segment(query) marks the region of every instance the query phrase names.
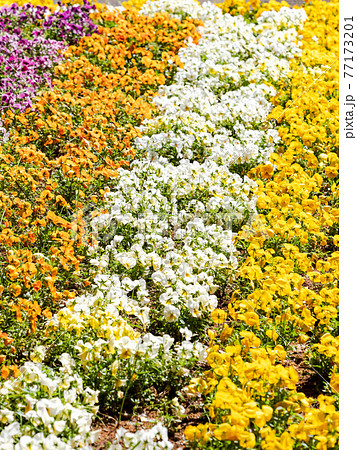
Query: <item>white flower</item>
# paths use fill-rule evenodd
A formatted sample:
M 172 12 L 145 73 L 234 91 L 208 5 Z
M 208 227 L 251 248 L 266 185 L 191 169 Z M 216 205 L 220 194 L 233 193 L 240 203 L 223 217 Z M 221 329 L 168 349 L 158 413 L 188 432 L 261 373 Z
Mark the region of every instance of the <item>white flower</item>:
M 149 261 L 152 266 L 154 270 L 160 269 L 162 262 L 161 263 L 161 258 L 157 253 L 153 252 L 150 253 L 146 255 L 147 261 Z
M 14 421 L 14 412 L 9 409 L 5 408 L 4 408 L 0 410 L 0 422 L 3 423 L 10 423 Z
M 124 252 L 122 253 L 118 253 L 116 256 L 116 260 L 122 264 L 126 269 L 130 269 L 136 266 L 137 261 L 132 252 Z
M 43 361 L 45 357 L 46 353 L 46 348 L 42 345 L 38 346 L 36 346 L 32 352 L 30 354 L 30 359 L 34 362 L 38 363 Z
M 192 267 L 187 263 L 183 263 L 179 266 L 178 270 L 184 282 L 192 282 L 194 278 L 192 272 Z
M 152 279 L 155 284 L 160 284 L 158 285 L 165 286 L 167 283 L 167 279 L 164 273 L 160 271 L 157 271 L 152 274 Z
M 122 336 L 116 344 L 119 358 L 128 358 L 136 353 L 137 347 L 137 341 L 131 339 L 127 336 Z
M 74 403 L 77 397 L 77 394 L 76 389 L 72 388 L 74 389 L 65 390 L 63 394 L 66 402 L 71 404 Z
M 193 336 L 193 334 L 191 330 L 190 330 L 186 327 L 184 328 L 180 328 L 180 333 L 184 336 L 185 340 L 190 341 L 192 336 Z
M 66 421 L 64 420 L 58 420 L 60 421 L 55 421 L 53 424 L 53 428 L 56 434 L 58 434 L 62 432 L 65 429 L 66 425 Z
M 184 417 L 185 415 L 185 408 L 181 405 L 180 405 L 177 397 L 175 397 L 172 401 L 172 410 L 174 415 L 180 418 Z
M 169 349 L 171 348 L 174 343 L 175 340 L 167 334 L 164 334 L 162 338 L 162 342 L 163 348 L 165 353 L 168 353 Z
M 148 325 L 150 322 L 149 318 L 150 308 L 148 307 L 144 307 L 140 309 L 140 313 L 139 313 L 136 315 L 144 326 Z
M 165 320 L 166 320 L 169 322 L 173 322 L 177 320 L 180 315 L 180 310 L 174 306 L 172 305 L 166 305 L 163 312 Z
M 206 347 L 201 343 L 199 342 L 195 342 L 193 349 L 194 354 L 198 357 L 199 361 L 200 362 L 202 363 L 206 361 L 207 353 Z
M 78 356 L 81 360 L 83 363 L 88 362 L 93 360 L 93 355 L 92 351 L 93 347 L 91 343 L 88 342 L 84 344 L 82 340 L 80 340 L 75 347 L 78 351 L 79 351 Z
M 18 436 L 20 433 L 20 424 L 17 422 L 12 422 L 12 423 L 8 425 L 4 428 L 3 429 L 0 434 L 0 439 L 6 442 L 9 441 L 11 441 L 13 437 Z
M 75 368 L 75 362 L 73 358 L 67 353 L 62 353 L 59 359 L 63 367 L 62 368 L 63 371 L 69 374 L 71 374 L 73 371 L 74 366 Z
M 173 444 L 168 439 L 168 433 L 166 428 L 160 422 L 150 429 L 145 429 L 132 433 L 126 430 L 122 427 L 117 430 L 116 436 L 116 440 L 110 445 L 109 450 L 115 450 L 122 449 L 120 442 L 124 441 L 124 448 L 128 448 L 142 450 L 151 450 L 155 449 L 170 450 L 173 448 Z

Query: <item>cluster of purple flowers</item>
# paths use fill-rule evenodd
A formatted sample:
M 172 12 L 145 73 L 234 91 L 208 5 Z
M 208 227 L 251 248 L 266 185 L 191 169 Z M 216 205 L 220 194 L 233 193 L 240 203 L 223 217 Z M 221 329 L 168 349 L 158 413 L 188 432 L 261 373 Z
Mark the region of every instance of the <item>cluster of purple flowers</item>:
M 43 6 L 35 6 L 29 3 L 21 7 L 15 3 L 10 6 L 7 6 L 0 8 L 0 31 L 7 31 L 14 34 L 21 34 L 24 26 L 32 28 L 40 26 L 42 22 L 50 13 L 47 7 Z
M 76 44 L 82 36 L 88 36 L 97 31 L 97 27 L 93 23 L 89 17 L 90 13 L 94 11 L 95 7 L 89 4 L 87 0 L 84 0 L 84 4 L 75 6 L 62 7 L 48 18 L 43 24 L 43 29 L 49 31 L 48 37 L 59 40 L 64 40 L 70 45 Z
M 0 34 L 0 76 L 1 110 L 9 108 L 23 112 L 31 105 L 31 100 L 36 94 L 39 88 L 46 83 L 51 88 L 51 69 L 54 63 L 59 63 L 62 59 L 62 54 L 65 47 L 65 43 L 61 41 L 50 40 L 40 36 L 35 37 L 31 40 L 23 38 L 20 36 L 5 32 Z
M 46 7 L 27 4 L 21 7 L 16 4 L 0 8 L 0 113 L 9 108 L 22 112 L 31 106 L 33 98 L 41 87 L 47 86 L 52 87 L 51 78 L 53 66 L 62 61 L 64 51 L 68 46 L 77 43 L 82 36 L 91 34 L 97 31 L 97 27 L 92 22 L 88 15 L 96 9 L 85 0 L 85 4 L 78 6 L 67 6 L 59 4 L 54 14 Z

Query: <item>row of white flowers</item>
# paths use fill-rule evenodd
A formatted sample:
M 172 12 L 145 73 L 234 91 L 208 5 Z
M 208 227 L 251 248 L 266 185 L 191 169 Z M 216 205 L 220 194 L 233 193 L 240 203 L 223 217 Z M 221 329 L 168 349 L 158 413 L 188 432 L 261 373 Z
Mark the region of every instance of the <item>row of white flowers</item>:
M 306 16 L 305 11 L 283 8 L 278 12 L 265 12 L 257 20 L 258 24 L 247 23 L 242 16 L 233 16 L 222 13 L 221 9 L 208 2 L 200 5 L 188 0 L 183 2 L 167 0 L 160 2 L 148 1 L 140 11 L 144 14 L 153 14 L 162 8 L 177 18 L 186 13 L 205 22 L 200 31 L 202 36 L 198 45 L 191 43 L 179 52 L 180 59 L 185 64 L 184 68 L 178 70 L 175 83 L 169 86 L 162 86 L 154 100 L 160 112 L 156 119 L 148 121 L 142 128 L 146 135 L 136 140 L 137 148 L 141 150 L 149 149 L 164 154 L 175 152 L 175 159 L 204 157 L 227 166 L 251 161 L 267 162 L 275 144 L 280 140 L 276 130 L 272 129 L 265 131 L 257 129 L 256 125 L 264 122 L 272 107 L 269 97 L 273 96 L 275 91 L 268 81 L 281 78 L 287 75 L 289 66 L 289 59 L 299 52 L 296 27 L 301 25 Z
M 98 239 L 96 245 L 90 247 L 92 267 L 98 272 L 92 294 L 75 297 L 48 323 L 49 329 L 71 334 L 70 349 L 60 357 L 62 368 L 56 373 L 42 365 L 47 348 L 39 346 L 32 354 L 33 361 L 23 365 L 19 378 L 3 383 L 0 393 L 6 404 L 0 411 L 0 421 L 7 424 L 0 434 L 0 447 L 4 449 L 89 448 L 96 436 L 89 428 L 99 392 L 83 387 L 82 377 L 101 371 L 100 378 L 113 378 L 117 397 L 121 398 L 135 368 L 149 361 L 157 368 L 175 370 L 183 377 L 188 376 L 188 361 L 205 361 L 206 349 L 193 335 L 192 323 L 217 307 L 217 288 L 240 263 L 232 241 L 234 228 L 240 226 L 255 214 L 254 182 L 244 175 L 244 164 L 266 162 L 280 137 L 275 129 L 264 131 L 260 127 L 273 107 L 269 99 L 276 93 L 269 81 L 288 75 L 289 59 L 299 52 L 297 29 L 305 19 L 305 11 L 283 8 L 278 12 L 263 13 L 256 24 L 225 14 L 211 3 L 198 4 L 192 0 L 149 0 L 140 12 L 151 15 L 158 11 L 166 11 L 175 16 L 189 15 L 204 22 L 198 46 L 191 42 L 178 53 L 185 67 L 178 70 L 173 84 L 163 87 L 154 99 L 158 113 L 154 119 L 145 122 L 141 128 L 143 135 L 134 142 L 141 158 L 132 163 L 130 171 L 121 168 L 115 189 L 106 194 L 108 212 L 91 219 L 88 231 Z M 165 428 L 159 424 L 150 430 L 130 433 L 121 428 L 111 448 L 172 448 Z M 182 338 L 178 341 L 168 334 L 157 336 L 147 332 L 153 315 L 164 324 L 172 324 Z

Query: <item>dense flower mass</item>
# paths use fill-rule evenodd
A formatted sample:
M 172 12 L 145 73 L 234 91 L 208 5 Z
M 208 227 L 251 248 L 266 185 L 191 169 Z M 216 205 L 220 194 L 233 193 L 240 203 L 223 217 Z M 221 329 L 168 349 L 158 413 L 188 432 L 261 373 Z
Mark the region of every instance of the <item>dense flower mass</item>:
M 300 10 L 278 2 L 227 0 L 220 6 L 188 0 L 132 0 L 119 7 L 92 6 L 85 1 L 80 5 L 14 5 L 0 8 L 1 37 L 7 50 L 2 63 L 10 66 L 16 55 L 25 77 L 33 73 L 31 93 L 21 97 L 21 72 L 15 71 L 19 96 L 3 100 L 0 127 L 3 137 L 0 149 L 0 235 L 2 263 L 0 267 L 1 326 L 0 337 L 0 446 L 6 448 L 92 448 L 100 433 L 94 417 L 117 417 L 120 425 L 108 449 L 173 449 L 178 428 L 187 448 L 328 449 L 338 446 L 338 64 L 338 3 L 315 0 Z M 200 414 L 199 423 L 181 427 L 193 411 Z M 143 426 L 121 424 L 123 417 L 137 417 Z M 39 61 L 46 70 L 39 71 L 34 61 Z
M 89 4 L 87 0 L 84 0 L 83 5 L 71 5 L 67 7 L 60 6 L 50 15 L 46 19 L 42 24 L 42 28 L 45 35 L 50 36 L 58 40 L 62 40 L 66 42 L 70 45 L 76 44 L 82 36 L 89 36 L 98 31 L 96 26 L 88 16 L 95 11 L 95 7 Z
M 132 127 L 150 116 L 152 108 L 148 101 L 157 85 L 170 79 L 178 62 L 177 52 L 188 35 L 197 40 L 199 35 L 192 20 L 169 20 L 167 16 L 159 15 L 152 19 L 130 11 L 120 14 L 104 11 L 95 15 L 99 33 L 82 39 L 78 45 L 69 47 L 64 62 L 55 68 L 52 80 L 54 88 L 38 91 L 32 110 L 16 114 L 8 108 L 2 115 L 2 129 L 6 138 L 1 147 L 0 181 L 2 210 L 0 239 L 1 245 L 1 289 L 5 318 L 1 325 L 2 332 L 9 336 L 12 346 L 3 343 L 2 351 L 11 361 L 24 351 L 27 334 L 37 332 L 38 321 L 42 322 L 58 309 L 60 300 L 73 296 L 75 291 L 90 284 L 93 277 L 85 264 L 89 259 L 84 243 L 85 223 L 90 218 L 91 210 L 101 207 L 104 191 L 118 174 L 117 169 L 135 155 L 130 141 L 140 133 Z M 147 32 L 139 34 L 144 27 Z M 172 58 L 171 66 L 166 62 Z
M 3 32 L 0 36 L 0 59 L 1 69 L 0 88 L 2 93 L 1 100 L 1 110 L 3 111 L 9 108 L 23 112 L 32 106 L 32 100 L 40 87 L 47 83 L 51 87 L 51 77 L 49 72 L 53 65 L 62 60 L 61 54 L 64 49 L 64 43 L 46 39 L 41 36 L 35 37 L 31 40 L 15 35 L 11 32 Z
M 259 165 L 248 173 L 259 185 L 257 207 L 260 214 L 255 222 L 239 235 L 249 241 L 246 260 L 239 270 L 240 289 L 234 292 L 229 309 L 229 320 L 225 314 L 222 321 L 214 317 L 215 323 L 231 327 L 231 343 L 212 332 L 207 361 L 212 368 L 201 378 L 192 380 L 190 391 L 197 394 L 204 393 L 209 401 L 210 424 L 186 428 L 186 438 L 204 447 L 206 442 L 229 441 L 245 448 L 293 448 L 301 441 L 309 448 L 333 448 L 337 445 L 338 419 L 336 398 L 338 391 L 338 262 L 338 237 L 337 232 L 338 210 L 338 189 L 336 179 L 338 172 L 338 120 L 336 113 L 338 106 L 337 89 L 338 67 L 332 67 L 319 82 L 319 91 L 311 89 L 298 101 L 306 86 L 310 86 L 325 69 L 336 62 L 338 47 L 337 3 L 317 2 L 305 8 L 309 18 L 302 30 L 302 55 L 290 65 L 292 71 L 287 81 L 281 83 L 274 101 L 277 105 L 269 117 L 277 119 L 280 124 L 281 144 L 269 160 L 275 165 Z M 328 381 L 318 398 L 318 406 L 312 407 L 313 399 L 306 397 L 299 387 L 298 373 L 287 359 L 288 353 L 293 356 L 298 348 L 303 349 L 306 359 L 318 375 L 317 382 L 319 386 Z M 321 8 L 329 18 L 328 27 L 318 27 Z M 239 2 L 227 2 L 222 7 L 232 12 Z M 278 431 L 273 424 L 285 420 L 286 427 Z M 237 320 L 243 324 L 234 331 Z M 261 9 L 256 14 L 260 17 Z
M 71 6 L 67 7 L 59 5 L 53 13 L 46 6 L 34 6 L 29 3 L 20 8 L 16 3 L 8 7 L 0 8 L 0 89 L 2 94 L 0 107 L 2 111 L 10 109 L 23 112 L 32 105 L 32 100 L 40 88 L 46 86 L 52 87 L 51 78 L 53 66 L 62 61 L 65 48 L 69 45 L 75 43 L 84 35 L 91 34 L 98 30 L 89 17 L 89 15 L 95 9 L 86 2 L 83 6 Z
M 81 378 L 71 372 L 63 353 L 61 370 L 55 374 L 53 370 L 32 362 L 26 362 L 21 368 L 20 373 L 15 380 L 8 380 L 1 386 L 0 393 L 2 399 L 0 413 L 1 421 L 3 425 L 0 435 L 0 443 L 2 448 L 58 448 L 68 449 L 76 447 L 89 448 L 82 444 L 94 442 L 97 433 L 90 431 L 92 413 L 97 410 L 96 404 L 98 393 L 88 388 L 84 388 Z M 42 430 L 36 433 L 27 433 L 32 428 Z M 24 397 L 23 391 L 28 392 Z

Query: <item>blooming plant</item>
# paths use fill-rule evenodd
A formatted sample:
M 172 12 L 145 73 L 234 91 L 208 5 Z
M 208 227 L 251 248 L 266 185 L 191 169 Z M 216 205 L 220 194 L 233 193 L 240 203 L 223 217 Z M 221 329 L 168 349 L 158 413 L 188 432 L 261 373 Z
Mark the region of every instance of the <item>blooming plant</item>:
M 326 68 L 319 68 L 322 60 L 327 67 L 334 64 L 337 52 L 337 3 L 318 2 L 304 8 L 309 18 L 302 30 L 302 54 L 291 65 L 291 76 L 282 83 L 274 100 L 276 107 L 269 116 L 280 123 L 281 146 L 269 157 L 274 166 L 259 164 L 247 174 L 259 184 L 257 205 L 260 216 L 238 235 L 247 241 L 247 258 L 237 273 L 241 288 L 234 292 L 228 313 L 215 314 L 214 319 L 220 328 L 215 333 L 209 332 L 211 342 L 207 359 L 211 368 L 202 378 L 192 380 L 190 390 L 197 395 L 205 394 L 211 423 L 187 428 L 185 432 L 193 447 L 228 448 L 293 448 L 297 445 L 304 445 L 308 448 L 336 448 L 338 437 L 338 416 L 336 399 L 338 391 L 338 342 L 336 338 L 338 319 L 338 293 L 337 178 L 338 157 L 337 138 L 337 67 L 328 71 L 318 90 L 303 92 Z M 287 358 L 298 346 L 305 349 L 305 357 L 315 372 L 319 392 L 318 406 L 313 407 L 312 400 L 298 386 L 298 373 L 287 362 Z M 222 8 L 235 14 L 243 6 L 239 3 L 226 1 Z M 319 14 L 323 8 L 330 25 L 319 28 Z M 267 14 L 257 7 L 255 14 L 258 18 Z M 277 16 L 272 12 L 268 16 L 275 21 Z M 281 18 L 284 8 L 280 8 Z
M 88 16 L 95 9 L 86 2 L 81 6 L 71 6 L 67 8 L 60 5 L 52 15 L 50 9 L 44 6 L 36 6 L 28 4 L 20 8 L 16 3 L 8 7 L 3 7 L 0 11 L 0 87 L 2 92 L 1 111 L 10 109 L 23 112 L 32 105 L 32 100 L 40 88 L 46 85 L 52 87 L 51 78 L 53 66 L 62 60 L 64 51 L 67 46 L 76 42 L 84 35 L 97 31 L 95 26 Z
M 91 448 L 99 432 L 90 431 L 95 414 L 110 414 L 119 420 L 140 413 L 155 415 L 158 422 L 148 429 L 129 430 L 121 425 L 108 449 L 172 448 L 175 429 L 195 408 L 201 412 L 199 423 L 185 427 L 186 447 L 211 449 L 338 448 L 338 85 L 337 81 L 338 5 L 315 0 L 300 9 L 276 2 L 227 0 L 220 6 L 188 0 L 132 0 L 119 7 L 91 6 L 85 0 L 82 5 L 0 7 L 8 60 L 19 45 L 34 50 L 37 40 L 57 42 L 60 53 L 44 46 L 40 57 L 48 59 L 48 72 L 40 73 L 30 97 L 20 97 L 22 107 L 15 111 L 4 103 L 0 126 L 4 137 L 0 149 L 0 199 L 3 209 L 0 225 L 2 263 L 0 267 L 1 325 L 0 443 L 6 448 L 38 447 Z M 327 23 L 319 21 L 322 10 Z
M 140 430 L 135 433 L 131 433 L 122 428 L 117 431 L 116 438 L 117 441 L 110 445 L 109 450 L 118 450 L 122 449 L 122 445 L 118 442 L 124 442 L 124 448 L 135 448 L 143 450 L 154 448 L 158 448 L 167 450 L 171 450 L 173 447 L 173 445 L 168 439 L 167 429 L 159 423 L 149 430 Z
M 90 430 L 92 414 L 96 412 L 97 392 L 83 386 L 82 380 L 77 376 L 72 374 L 71 365 L 66 354 L 62 354 L 62 368 L 55 375 L 54 371 L 37 363 L 27 362 L 21 367 L 20 372 L 15 380 L 9 380 L 3 383 L 0 392 L 2 399 L 0 413 L 2 428 L 0 435 L 0 443 L 2 448 L 24 448 L 28 447 L 47 448 L 54 448 L 58 447 L 68 449 L 78 446 L 85 448 L 90 448 L 89 444 L 95 441 L 96 433 Z
M 120 15 L 107 11 L 97 14 L 98 34 L 83 38 L 79 44 L 68 48 L 65 62 L 55 68 L 52 90 L 40 90 L 30 111 L 16 114 L 9 109 L 3 114 L 2 123 L 8 138 L 1 146 L 1 200 L 3 207 L 0 238 L 2 258 L 1 273 L 1 288 L 4 310 L 1 328 L 7 337 L 2 343 L 2 352 L 9 364 L 26 352 L 28 340 L 58 308 L 59 301 L 75 295 L 75 290 L 87 287 L 94 276 L 84 267 L 87 250 L 82 241 L 85 225 L 83 217 L 90 208 L 100 208 L 107 182 L 118 175 L 117 169 L 134 155 L 130 142 L 138 133 L 132 127 L 146 117 L 150 117 L 151 107 L 147 101 L 156 83 L 161 83 L 171 76 L 171 68 L 166 72 L 167 60 L 171 58 L 178 62 L 176 53 L 188 35 L 198 39 L 192 19 L 179 24 L 178 20 L 169 20 L 165 15 L 157 16 L 154 20 L 129 11 Z M 155 65 L 155 71 L 142 64 L 142 59 Z M 104 67 L 113 58 L 110 74 Z M 84 86 L 80 87 L 78 79 L 83 80 Z M 155 55 L 149 50 L 155 45 Z M 138 33 L 146 26 L 146 33 Z M 85 82 L 88 75 L 92 80 Z

